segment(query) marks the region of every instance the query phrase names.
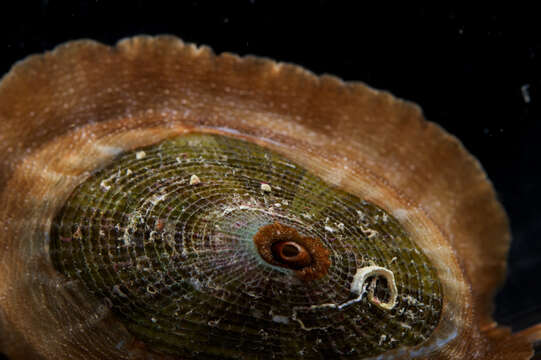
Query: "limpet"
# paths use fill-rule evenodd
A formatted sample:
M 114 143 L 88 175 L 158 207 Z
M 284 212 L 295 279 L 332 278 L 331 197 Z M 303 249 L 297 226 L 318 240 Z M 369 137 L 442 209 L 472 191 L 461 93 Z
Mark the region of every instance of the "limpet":
M 0 83 L 0 225 L 0 349 L 12 358 L 81 359 L 195 358 L 200 359 L 342 358 L 527 359 L 532 355 L 532 343 L 541 338 L 538 326 L 514 335 L 491 319 L 493 293 L 503 278 L 509 239 L 508 220 L 479 164 L 457 140 L 436 125 L 424 120 L 418 107 L 360 83 L 347 83 L 328 75 L 318 77 L 297 66 L 259 58 L 220 54 L 167 36 L 139 37 L 122 40 L 113 48 L 88 40 L 69 42 L 44 55 L 32 56 L 15 65 Z

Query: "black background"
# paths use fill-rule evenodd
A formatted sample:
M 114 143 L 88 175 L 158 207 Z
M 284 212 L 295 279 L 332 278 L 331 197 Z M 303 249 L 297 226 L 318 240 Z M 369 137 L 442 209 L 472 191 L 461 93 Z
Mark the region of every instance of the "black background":
M 538 110 L 541 99 L 541 22 L 532 8 L 486 7 L 481 9 L 397 6 L 390 4 L 368 6 L 362 2 L 314 1 L 265 1 L 261 0 L 229 1 L 42 1 L 3 2 L 0 6 L 0 76 L 6 73 L 13 63 L 31 54 L 49 50 L 70 39 L 90 38 L 112 45 L 122 38 L 138 34 L 175 34 L 187 42 L 209 45 L 217 53 L 228 51 L 242 55 L 253 54 L 301 65 L 317 74 L 330 73 L 347 80 L 363 81 L 373 87 L 388 90 L 396 96 L 416 102 L 423 108 L 426 118 L 439 124 L 459 138 L 480 161 L 491 179 L 511 219 L 513 238 L 509 259 L 508 279 L 496 298 L 495 320 L 519 330 L 541 320 L 541 195 L 541 145 L 541 121 Z

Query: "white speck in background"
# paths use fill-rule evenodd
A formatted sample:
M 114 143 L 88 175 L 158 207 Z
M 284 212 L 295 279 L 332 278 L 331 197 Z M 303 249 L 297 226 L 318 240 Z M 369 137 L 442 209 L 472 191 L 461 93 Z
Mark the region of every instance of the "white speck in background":
M 524 100 L 525 103 L 529 103 L 531 102 L 531 98 L 529 92 L 530 84 L 525 84 L 521 86 L 521 90 L 522 96 Z

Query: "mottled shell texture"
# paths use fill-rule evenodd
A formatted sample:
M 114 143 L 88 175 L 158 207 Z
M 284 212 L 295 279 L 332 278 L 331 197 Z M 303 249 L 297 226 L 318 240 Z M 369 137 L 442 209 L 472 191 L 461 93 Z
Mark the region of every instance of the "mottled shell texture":
M 532 353 L 530 342 L 491 321 L 492 295 L 503 279 L 509 239 L 507 218 L 479 164 L 454 137 L 423 119 L 419 107 L 358 83 L 345 83 L 331 76 L 317 77 L 299 67 L 259 58 L 215 55 L 207 48 L 186 44 L 173 37 L 135 37 L 110 47 L 90 41 L 69 42 L 46 54 L 31 57 L 15 65 L 0 83 L 0 280 L 0 349 L 15 359 L 387 359 L 416 358 L 447 359 L 527 359 Z

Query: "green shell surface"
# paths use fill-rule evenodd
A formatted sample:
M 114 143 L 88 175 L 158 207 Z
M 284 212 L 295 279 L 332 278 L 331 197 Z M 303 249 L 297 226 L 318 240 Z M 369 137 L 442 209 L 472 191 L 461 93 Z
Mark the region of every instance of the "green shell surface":
M 442 289 L 434 268 L 396 219 L 379 207 L 336 188 L 281 155 L 255 144 L 225 136 L 204 134 L 190 134 L 170 139 L 149 147 L 121 154 L 108 166 L 97 171 L 76 189 L 54 220 L 51 229 L 51 255 L 54 266 L 69 278 L 79 280 L 92 295 L 105 301 L 130 332 L 153 351 L 188 358 L 208 359 L 221 358 L 269 359 L 371 357 L 402 346 L 414 346 L 426 340 L 438 325 L 442 308 Z M 318 239 L 329 252 L 330 268 L 324 277 L 311 281 L 301 281 L 292 270 L 267 263 L 258 253 L 253 238 L 260 228 L 276 222 L 295 228 L 302 235 Z M 358 298 L 351 288 L 358 269 L 378 265 L 392 272 L 397 288 L 396 305 L 389 311 L 376 306 L 365 295 Z M 376 290 L 382 298 L 390 296 L 385 281 L 378 281 Z M 372 283 L 367 281 L 361 293 Z

